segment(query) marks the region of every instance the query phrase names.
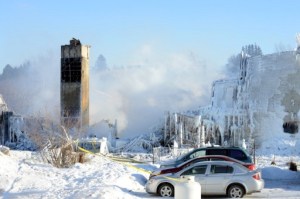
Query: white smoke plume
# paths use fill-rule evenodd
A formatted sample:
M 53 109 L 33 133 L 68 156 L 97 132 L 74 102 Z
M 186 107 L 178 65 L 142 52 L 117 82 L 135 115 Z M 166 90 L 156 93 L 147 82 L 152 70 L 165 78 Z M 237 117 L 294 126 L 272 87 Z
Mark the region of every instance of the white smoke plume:
M 10 109 L 16 113 L 24 116 L 33 115 L 39 113 L 49 112 L 57 114 L 59 110 L 59 101 L 60 69 L 59 65 L 60 63 L 60 59 L 57 59 L 59 55 L 49 51 L 46 55 L 42 55 L 36 58 L 33 58 L 29 61 L 25 61 L 25 63 L 20 66 L 13 66 L 11 74 L 4 73 L 1 75 L 0 92 L 5 99 Z M 59 122 L 59 117 L 55 116 L 58 120 Z
M 148 132 L 149 128 L 163 120 L 165 111 L 180 111 L 195 110 L 201 105 L 207 105 L 210 97 L 211 82 L 218 77 L 218 71 L 214 71 L 213 68 L 209 68 L 204 61 L 200 60 L 194 53 L 178 54 L 170 55 L 163 60 L 151 59 L 154 56 L 149 47 L 145 48 L 143 47 L 138 60 L 133 65 L 125 67 L 107 67 L 110 69 L 96 71 L 92 72 L 90 85 L 91 101 L 90 106 L 91 124 L 102 119 L 108 119 L 113 123 L 116 118 L 118 122 L 118 132 L 127 137 Z
M 119 136 L 124 137 L 130 137 L 147 132 L 159 122 L 163 120 L 165 111 L 181 111 L 194 110 L 203 105 L 207 105 L 210 97 L 211 86 L 211 82 L 219 77 L 218 71 L 209 66 L 194 53 L 181 53 L 169 55 L 162 59 L 158 59 L 154 51 L 148 45 L 140 50 L 134 57 L 132 64 L 125 67 L 113 67 L 106 63 L 104 56 L 100 56 L 102 67 L 98 71 L 96 67 L 91 67 L 90 76 L 90 125 L 105 120 L 109 120 L 112 124 L 117 119 Z M 0 92 L 12 110 L 21 115 L 28 115 L 43 112 L 51 112 L 59 121 L 60 93 L 60 57 L 59 53 L 50 53 L 31 60 L 29 69 L 21 75 L 7 80 L 1 80 Z

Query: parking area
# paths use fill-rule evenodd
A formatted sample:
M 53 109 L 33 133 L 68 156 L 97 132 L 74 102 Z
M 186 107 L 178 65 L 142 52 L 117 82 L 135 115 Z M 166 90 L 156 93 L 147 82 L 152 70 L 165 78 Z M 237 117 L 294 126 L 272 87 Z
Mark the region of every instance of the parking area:
M 244 198 L 278 198 L 284 199 L 282 198 L 295 199 L 300 199 L 300 179 L 298 180 L 265 180 L 265 187 L 261 192 L 248 195 L 244 196 Z M 215 198 L 219 199 L 226 198 L 225 196 L 202 196 L 202 199 L 210 199 Z
M 262 191 L 258 193 L 254 193 L 249 195 L 245 195 L 244 198 L 254 198 L 258 199 L 263 198 L 267 198 L 274 199 L 272 198 L 283 199 L 300 199 L 300 179 L 298 180 L 265 180 L 265 187 Z M 132 195 L 134 195 L 140 198 L 147 198 L 149 199 L 158 198 L 162 199 L 163 198 L 156 195 L 152 195 L 144 192 L 139 192 L 139 191 Z M 228 197 L 224 196 L 203 196 L 200 198 L 205 199 L 224 199 Z M 172 198 L 171 196 L 170 199 Z

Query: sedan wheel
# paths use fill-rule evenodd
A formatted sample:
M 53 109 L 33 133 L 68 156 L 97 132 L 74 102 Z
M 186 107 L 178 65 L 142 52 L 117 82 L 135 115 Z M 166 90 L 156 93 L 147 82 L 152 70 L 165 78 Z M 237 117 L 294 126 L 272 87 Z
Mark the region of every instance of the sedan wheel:
M 229 187 L 228 192 L 228 197 L 233 198 L 242 198 L 244 196 L 245 192 L 243 188 L 244 187 L 242 187 L 239 185 L 233 185 Z
M 160 186 L 158 190 L 159 195 L 163 197 L 170 197 L 174 195 L 174 189 L 172 185 L 168 184 L 164 184 L 160 185 Z

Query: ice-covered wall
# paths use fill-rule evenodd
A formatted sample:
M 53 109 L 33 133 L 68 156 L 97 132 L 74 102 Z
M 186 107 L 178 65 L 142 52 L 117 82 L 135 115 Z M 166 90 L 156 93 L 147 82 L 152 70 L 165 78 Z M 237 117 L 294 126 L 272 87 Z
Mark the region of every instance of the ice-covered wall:
M 216 106 L 218 108 L 224 110 L 222 111 L 227 111 L 232 112 L 232 111 L 235 107 L 234 108 L 237 98 L 237 94 L 238 80 L 218 80 L 213 83 L 212 93 L 212 97 L 211 100 L 212 106 Z
M 218 80 L 213 83 L 212 88 L 211 102 L 209 106 L 200 108 L 197 113 L 201 120 L 201 125 L 196 126 L 184 120 L 182 122 L 184 129 L 183 134 L 189 135 L 193 138 L 185 140 L 195 140 L 196 144 L 201 140 L 212 141 L 216 144 L 220 144 L 230 146 L 242 146 L 244 139 L 249 148 L 255 146 L 264 149 L 278 148 L 278 142 L 283 151 L 291 145 L 290 143 L 296 143 L 300 138 L 300 133 L 298 133 L 300 102 L 300 47 L 295 51 L 282 52 L 266 55 L 262 55 L 260 48 L 257 46 L 250 46 L 256 53 L 249 54 L 248 51 L 241 51 L 239 67 L 239 76 L 235 79 Z M 165 128 L 165 140 L 171 140 L 172 136 L 176 138 L 177 132 L 174 124 L 178 121 L 172 117 L 167 117 Z M 194 130 L 195 134 L 189 133 L 189 128 Z M 200 129 L 199 133 L 195 129 Z M 299 46 L 300 44 L 300 35 L 299 37 Z M 175 130 L 170 129 L 173 126 Z M 200 136 L 201 139 L 195 139 Z M 296 142 L 289 142 L 294 140 Z
M 239 145 L 239 140 L 245 139 L 244 132 L 245 130 L 240 129 L 245 127 L 242 124 L 244 120 L 245 116 L 245 111 L 239 108 L 238 98 L 239 94 L 239 79 L 233 79 L 231 80 L 218 80 L 213 83 L 212 89 L 211 108 L 208 114 L 210 119 L 214 121 L 215 125 L 215 129 L 219 129 L 221 136 L 222 142 L 229 145 Z
M 238 80 L 222 80 L 216 81 L 213 85 L 212 91 L 211 108 L 208 113 L 212 119 L 221 131 L 222 138 L 224 142 L 230 142 L 230 145 L 239 145 L 242 139 L 246 139 L 250 140 L 254 139 L 259 147 L 267 140 L 274 138 L 279 139 L 283 137 L 288 137 L 292 134 L 298 132 L 300 101 L 300 60 L 299 62 L 297 51 L 276 53 L 267 55 L 248 56 L 242 57 L 240 65 L 241 75 Z
M 0 109 L 1 113 L 3 111 L 8 111 L 7 105 L 2 96 L 1 94 L 0 96 Z
M 244 91 L 243 90 L 244 99 L 247 99 L 246 104 L 248 104 L 249 109 L 248 110 L 250 118 L 253 124 L 253 133 L 254 137 L 259 137 L 258 141 L 262 142 L 273 137 L 281 137 L 284 132 L 283 124 L 290 124 L 294 122 L 298 125 L 298 117 L 300 105 L 300 77 L 299 79 L 300 71 L 300 66 L 297 60 L 297 54 L 294 50 L 287 52 L 283 52 L 269 55 L 252 57 L 253 58 L 248 58 L 247 73 L 243 87 Z

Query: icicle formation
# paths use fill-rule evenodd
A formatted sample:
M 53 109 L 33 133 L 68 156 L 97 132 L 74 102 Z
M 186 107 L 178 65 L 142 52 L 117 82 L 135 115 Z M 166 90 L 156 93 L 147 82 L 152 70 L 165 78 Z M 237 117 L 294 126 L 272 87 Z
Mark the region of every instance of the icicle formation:
M 297 49 L 298 53 L 300 50 L 300 33 L 297 33 L 296 35 Z
M 297 56 L 296 54 L 296 59 L 299 64 L 300 60 L 300 33 L 297 33 L 296 36 L 297 47 L 296 50 Z

